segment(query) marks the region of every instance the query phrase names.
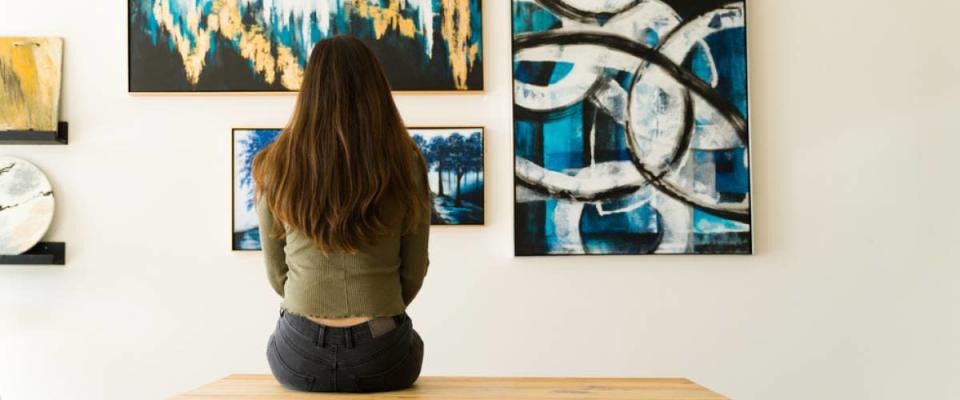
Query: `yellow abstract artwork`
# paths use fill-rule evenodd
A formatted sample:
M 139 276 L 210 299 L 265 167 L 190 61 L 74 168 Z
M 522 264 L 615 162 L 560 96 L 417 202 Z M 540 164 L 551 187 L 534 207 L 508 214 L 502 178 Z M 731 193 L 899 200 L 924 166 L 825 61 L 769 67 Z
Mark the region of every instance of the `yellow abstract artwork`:
M 59 112 L 62 72 L 63 38 L 0 37 L 0 136 L 5 131 L 57 131 Z

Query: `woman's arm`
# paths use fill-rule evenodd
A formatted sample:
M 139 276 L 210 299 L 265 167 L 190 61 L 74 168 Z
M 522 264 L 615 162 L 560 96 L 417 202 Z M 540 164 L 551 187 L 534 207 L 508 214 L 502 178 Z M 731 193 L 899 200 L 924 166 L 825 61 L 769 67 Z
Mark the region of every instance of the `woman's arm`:
M 425 210 L 420 218 L 420 222 L 415 230 L 403 236 L 401 243 L 401 265 L 400 272 L 402 284 L 402 295 L 405 305 L 409 305 L 419 292 L 428 269 L 429 263 L 428 247 L 431 218 L 430 210 Z
M 267 271 L 268 279 L 274 291 L 282 297 L 284 294 L 284 285 L 287 279 L 287 274 L 288 268 L 284 248 L 286 244 L 284 239 L 278 239 L 272 238 L 275 222 L 271 213 L 264 201 L 257 201 L 257 209 L 260 226 L 260 238 L 264 255 Z
M 425 192 L 431 205 L 420 213 L 418 222 L 415 229 L 402 237 L 401 244 L 401 266 L 400 271 L 402 287 L 402 297 L 405 305 L 409 305 L 420 291 L 429 266 L 429 258 L 428 249 L 432 212 L 432 197 L 427 181 L 427 169 L 423 158 L 419 151 L 413 152 L 414 165 L 420 165 L 414 176 L 414 182 L 417 189 Z M 404 226 L 408 226 L 406 222 L 409 215 L 404 218 Z

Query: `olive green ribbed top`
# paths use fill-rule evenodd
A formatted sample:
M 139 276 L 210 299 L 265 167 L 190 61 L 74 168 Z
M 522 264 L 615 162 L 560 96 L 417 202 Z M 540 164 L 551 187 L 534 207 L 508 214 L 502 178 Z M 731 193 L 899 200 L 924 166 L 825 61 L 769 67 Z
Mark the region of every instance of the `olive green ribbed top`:
M 306 236 L 288 228 L 283 239 L 270 238 L 274 223 L 269 208 L 261 203 L 257 206 L 261 230 L 261 240 L 270 284 L 277 293 L 283 297 L 283 309 L 295 314 L 323 318 L 368 317 L 390 316 L 403 313 L 419 291 L 428 268 L 428 247 L 430 224 L 430 211 L 425 212 L 416 230 L 410 233 L 403 234 L 404 219 L 407 215 L 397 202 L 387 202 L 385 206 L 390 216 L 391 233 L 376 244 L 362 247 L 356 254 L 337 253 L 325 254 Z

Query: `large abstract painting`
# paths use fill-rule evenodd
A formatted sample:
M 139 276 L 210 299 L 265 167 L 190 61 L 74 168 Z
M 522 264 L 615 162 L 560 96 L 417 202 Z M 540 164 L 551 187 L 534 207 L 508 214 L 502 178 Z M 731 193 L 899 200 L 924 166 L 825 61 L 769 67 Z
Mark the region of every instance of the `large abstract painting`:
M 477 127 L 455 128 L 412 128 L 407 129 L 427 160 L 429 186 L 434 195 L 433 225 L 479 225 L 484 223 L 484 147 L 483 128 Z M 233 214 L 232 245 L 234 250 L 261 250 L 259 224 L 254 204 L 255 187 L 251 169 L 253 159 L 258 153 L 277 139 L 281 131 L 277 129 L 235 129 L 233 133 Z
M 515 251 L 518 256 L 596 254 L 748 254 L 752 252 L 750 160 L 749 156 L 745 1 L 678 0 L 513 0 L 514 116 L 515 144 Z
M 57 131 L 58 127 L 61 87 L 63 48 L 63 39 L 57 38 L 0 37 L 0 136 L 5 131 L 28 131 L 51 132 Z
M 316 42 L 335 35 L 352 35 L 368 43 L 384 65 L 392 88 L 398 91 L 474 91 L 483 89 L 482 0 L 129 0 L 129 91 L 134 92 L 281 92 L 298 90 L 309 55 Z

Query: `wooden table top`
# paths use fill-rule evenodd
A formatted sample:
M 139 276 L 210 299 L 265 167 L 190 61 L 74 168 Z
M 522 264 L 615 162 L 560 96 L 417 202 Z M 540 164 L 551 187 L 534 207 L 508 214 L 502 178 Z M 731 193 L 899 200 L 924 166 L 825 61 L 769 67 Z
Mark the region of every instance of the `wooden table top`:
M 546 400 L 554 399 L 615 400 L 726 400 L 728 399 L 684 378 L 598 379 L 564 378 L 472 378 L 450 377 L 422 377 L 412 389 L 397 392 L 362 394 L 319 394 L 295 392 L 283 388 L 271 375 L 232 375 L 226 378 L 173 398 L 173 400 L 223 400 L 227 399 L 250 400 L 332 400 L 339 399 L 360 400 L 421 399 L 444 400 Z

